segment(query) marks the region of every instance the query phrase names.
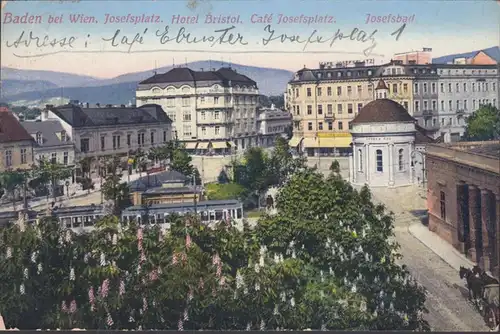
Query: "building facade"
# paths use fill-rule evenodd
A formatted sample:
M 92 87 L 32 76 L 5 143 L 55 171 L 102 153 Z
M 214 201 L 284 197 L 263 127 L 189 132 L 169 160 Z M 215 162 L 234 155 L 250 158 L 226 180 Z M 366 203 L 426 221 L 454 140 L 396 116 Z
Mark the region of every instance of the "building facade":
M 427 197 L 429 220 L 429 229 L 437 234 L 486 270 L 491 271 L 498 279 L 499 275 L 500 233 L 500 141 L 490 142 L 465 142 L 453 144 L 434 144 L 428 145 L 426 155 L 428 174 L 428 193 Z
M 432 64 L 432 48 L 424 48 L 419 51 L 413 51 L 400 53 L 396 53 L 393 58 L 393 60 L 400 61 L 404 64 L 423 65 Z
M 391 187 L 405 186 L 423 181 L 423 171 L 415 167 L 423 156 L 416 151 L 424 149 L 426 144 L 433 140 L 422 133 L 415 120 L 402 105 L 392 100 L 385 98 L 388 94 L 388 87 L 381 79 L 377 85 L 376 93 L 377 99 L 367 104 L 353 120 L 351 132 L 353 140 L 353 153 L 350 159 L 350 167 L 351 183 L 360 185 Z
M 264 108 L 260 109 L 258 114 L 257 125 L 259 136 L 259 146 L 264 147 L 273 147 L 275 140 L 279 137 L 283 137 L 286 135 L 286 131 L 292 126 L 292 116 L 289 112 L 278 109 L 273 105 L 269 108 Z
M 34 143 L 33 139 L 6 105 L 0 105 L 0 173 L 7 170 L 30 169 L 34 161 L 33 147 Z
M 91 173 L 96 173 L 99 168 L 99 159 L 114 156 L 126 157 L 132 152 L 139 150 L 146 152 L 151 148 L 161 146 L 172 140 L 172 122 L 159 105 L 144 105 L 138 108 L 134 107 L 113 107 L 109 105 L 101 108 L 84 107 L 76 103 L 58 107 L 48 106 L 42 112 L 42 122 L 48 121 L 58 121 L 64 130 L 68 140 L 74 142 L 75 148 L 75 160 L 79 161 L 84 158 L 91 158 Z
M 294 77 L 288 84 L 286 97 L 286 108 L 292 113 L 294 137 L 290 141 L 291 146 L 304 150 L 310 156 L 337 155 L 350 152 L 351 137 L 349 131 L 351 122 L 364 105 L 375 99 L 375 89 L 379 79 L 383 78 L 388 88 L 387 97 L 403 105 L 412 114 L 413 97 L 412 88 L 414 74 L 399 62 L 394 62 L 381 66 L 369 65 L 362 62 L 354 64 L 354 67 L 345 67 L 341 64 L 320 64 L 319 69 L 309 69 L 305 68 L 297 72 Z
M 479 108 L 482 105 L 490 104 L 498 108 L 498 103 L 500 95 L 498 87 L 499 83 L 499 78 L 498 67 L 494 65 L 449 64 L 435 65 L 438 75 L 438 112 L 432 111 L 432 116 L 427 116 L 426 120 L 432 119 L 431 128 L 435 129 L 439 135 L 445 135 L 453 140 L 457 140 L 464 134 L 466 125 L 466 118 Z M 419 124 L 427 128 L 425 121 Z
M 174 136 L 184 143 L 187 149 L 200 154 L 227 154 L 234 150 L 244 150 L 249 147 L 258 145 L 258 131 L 257 124 L 258 118 L 259 92 L 256 82 L 230 68 L 221 68 L 216 71 L 194 71 L 188 68 L 174 68 L 167 73 L 156 75 L 139 83 L 136 93 L 136 99 L 138 106 L 149 103 L 160 104 L 173 122 Z

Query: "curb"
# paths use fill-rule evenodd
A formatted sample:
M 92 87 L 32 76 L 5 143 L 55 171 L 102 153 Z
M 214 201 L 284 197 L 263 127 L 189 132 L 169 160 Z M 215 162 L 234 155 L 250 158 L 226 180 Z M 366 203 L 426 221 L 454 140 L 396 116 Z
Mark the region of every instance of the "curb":
M 457 271 L 461 269 L 454 264 L 453 264 L 442 254 L 434 249 L 429 241 L 421 239 L 413 230 L 413 227 L 418 225 L 421 223 L 415 223 L 408 226 L 408 232 L 439 257 L 446 263 L 451 267 L 457 270 Z M 471 267 L 475 266 L 476 264 L 463 256 L 461 253 L 450 245 L 450 250 L 464 262 Z M 443 240 L 442 240 L 442 242 L 447 242 Z M 432 234 L 433 232 L 428 231 Z

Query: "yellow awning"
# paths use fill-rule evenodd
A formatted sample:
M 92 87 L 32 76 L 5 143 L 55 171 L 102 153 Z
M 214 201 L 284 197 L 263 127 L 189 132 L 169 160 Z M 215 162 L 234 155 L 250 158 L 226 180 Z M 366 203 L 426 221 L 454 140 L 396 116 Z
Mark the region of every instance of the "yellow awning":
M 317 139 L 318 143 L 318 147 L 325 148 L 345 148 L 350 147 L 351 139 L 352 138 L 344 137 L 339 137 L 337 138 L 319 138 Z
M 305 148 L 318 148 L 319 146 L 318 139 L 316 138 L 304 138 L 303 144 Z
M 227 148 L 227 143 L 225 142 L 212 142 L 211 145 L 212 143 L 212 148 L 217 149 L 223 149 Z
M 197 145 L 197 143 L 195 142 L 188 142 L 188 144 L 187 142 L 185 146 L 186 148 L 187 149 L 195 149 Z
M 236 147 L 236 144 L 232 141 L 228 141 L 227 144 L 232 147 Z
M 209 148 L 208 147 L 209 143 L 207 142 L 199 142 L 197 146 L 197 149 L 201 149 L 205 150 Z
M 292 137 L 289 141 L 289 146 L 291 147 L 295 147 L 299 144 L 302 139 L 302 137 Z

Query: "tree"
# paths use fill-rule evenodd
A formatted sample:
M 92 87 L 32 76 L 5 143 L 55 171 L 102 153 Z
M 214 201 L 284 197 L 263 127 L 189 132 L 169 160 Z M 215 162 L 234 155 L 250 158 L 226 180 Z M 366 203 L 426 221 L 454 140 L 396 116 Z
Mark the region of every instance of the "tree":
M 174 149 L 171 161 L 171 169 L 172 169 L 186 176 L 187 177 L 191 177 L 191 176 L 193 172 L 192 159 L 189 155 L 185 150 L 180 149 L 176 148 L 178 149 Z
M 116 157 L 106 162 L 106 168 L 112 172 L 107 174 L 101 190 L 103 194 L 104 199 L 113 201 L 113 210 L 115 215 L 119 215 L 122 209 L 130 204 L 130 195 L 128 183 L 120 181 L 123 175 L 119 170 L 120 159 Z
M 288 180 L 289 176 L 302 169 L 305 168 L 305 159 L 301 157 L 296 158 L 292 155 L 290 147 L 287 141 L 284 138 L 280 137 L 276 140 L 274 149 L 269 160 L 268 169 L 272 176 L 272 184 L 280 186 L 284 184 Z
M 225 184 L 230 182 L 229 176 L 227 174 L 225 170 L 221 170 L 221 171 L 218 176 L 217 181 L 220 184 Z
M 34 167 L 34 176 L 40 180 L 40 182 L 46 184 L 50 187 L 53 200 L 55 201 L 57 197 L 57 193 L 56 189 L 59 184 L 59 181 L 67 179 L 72 176 L 72 170 L 68 167 L 64 165 L 54 162 L 49 161 L 44 159 L 40 161 L 38 165 Z
M 464 138 L 469 141 L 475 141 L 500 140 L 500 111 L 495 107 L 490 104 L 488 105 L 481 105 L 480 108 L 467 118 L 467 123 Z
M 21 171 L 10 170 L 6 171 L 0 173 L 0 186 L 5 194 L 10 197 L 14 211 L 16 211 L 16 203 L 18 195 L 18 191 L 25 186 L 27 175 Z
M 90 233 L 74 234 L 49 218 L 38 225 L 8 227 L 0 230 L 0 311 L 5 318 L 6 326 L 24 329 L 48 328 L 125 329 L 243 330 L 276 329 L 302 330 L 306 328 L 340 330 L 423 330 L 429 328 L 421 317 L 426 294 L 410 277 L 406 269 L 395 264 L 395 245 L 387 240 L 392 233 L 392 218 L 384 214 L 383 207 L 372 205 L 368 190 L 357 193 L 338 177 L 326 178 L 310 169 L 294 175 L 278 196 L 279 216 L 265 216 L 255 231 L 246 224 L 241 230 L 222 222 L 209 229 L 194 216 L 169 216 L 170 229 L 169 234 L 159 226 L 138 225 L 133 222 L 122 226 L 116 218 L 106 217 L 96 224 L 96 230 Z

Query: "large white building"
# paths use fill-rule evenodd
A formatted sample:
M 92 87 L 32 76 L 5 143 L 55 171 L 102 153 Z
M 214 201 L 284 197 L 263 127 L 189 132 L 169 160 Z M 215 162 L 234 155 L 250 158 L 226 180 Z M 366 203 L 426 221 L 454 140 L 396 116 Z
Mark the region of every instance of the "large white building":
M 48 105 L 42 112 L 42 122 L 49 121 L 56 121 L 60 123 L 68 141 L 74 142 L 75 148 L 75 160 L 79 161 L 84 158 L 88 157 L 92 158 L 91 172 L 96 173 L 98 169 L 98 159 L 113 156 L 120 156 L 125 157 L 130 153 L 139 149 L 145 152 L 154 147 L 160 146 L 172 140 L 172 134 L 171 121 L 159 105 L 144 105 L 139 108 L 133 107 L 113 107 L 109 105 L 104 107 L 83 107 L 75 101 L 71 104 L 55 107 Z
M 380 80 L 377 86 L 376 93 L 377 99 L 364 106 L 352 122 L 351 134 L 353 139 L 353 154 L 350 159 L 350 167 L 351 183 L 359 185 L 394 187 L 403 186 L 425 182 L 425 160 L 424 156 L 425 144 L 434 141 L 423 132 L 423 130 L 403 106 L 396 102 L 387 98 L 387 87 L 384 81 Z
M 258 120 L 257 124 L 259 133 L 259 145 L 263 147 L 270 147 L 274 146 L 274 143 L 277 138 L 285 136 L 287 129 L 292 127 L 292 116 L 289 112 L 278 109 L 273 105 L 269 108 L 263 108 L 259 110 Z
M 258 145 L 258 130 L 257 126 L 258 116 L 259 94 L 256 82 L 230 68 L 222 68 L 210 71 L 195 71 L 188 68 L 174 68 L 166 73 L 158 74 L 139 83 L 136 93 L 136 102 L 138 106 L 151 103 L 160 105 L 172 120 L 174 134 L 180 141 L 184 143 L 187 149 L 200 154 L 227 154 L 234 150 L 244 150 L 249 147 Z

